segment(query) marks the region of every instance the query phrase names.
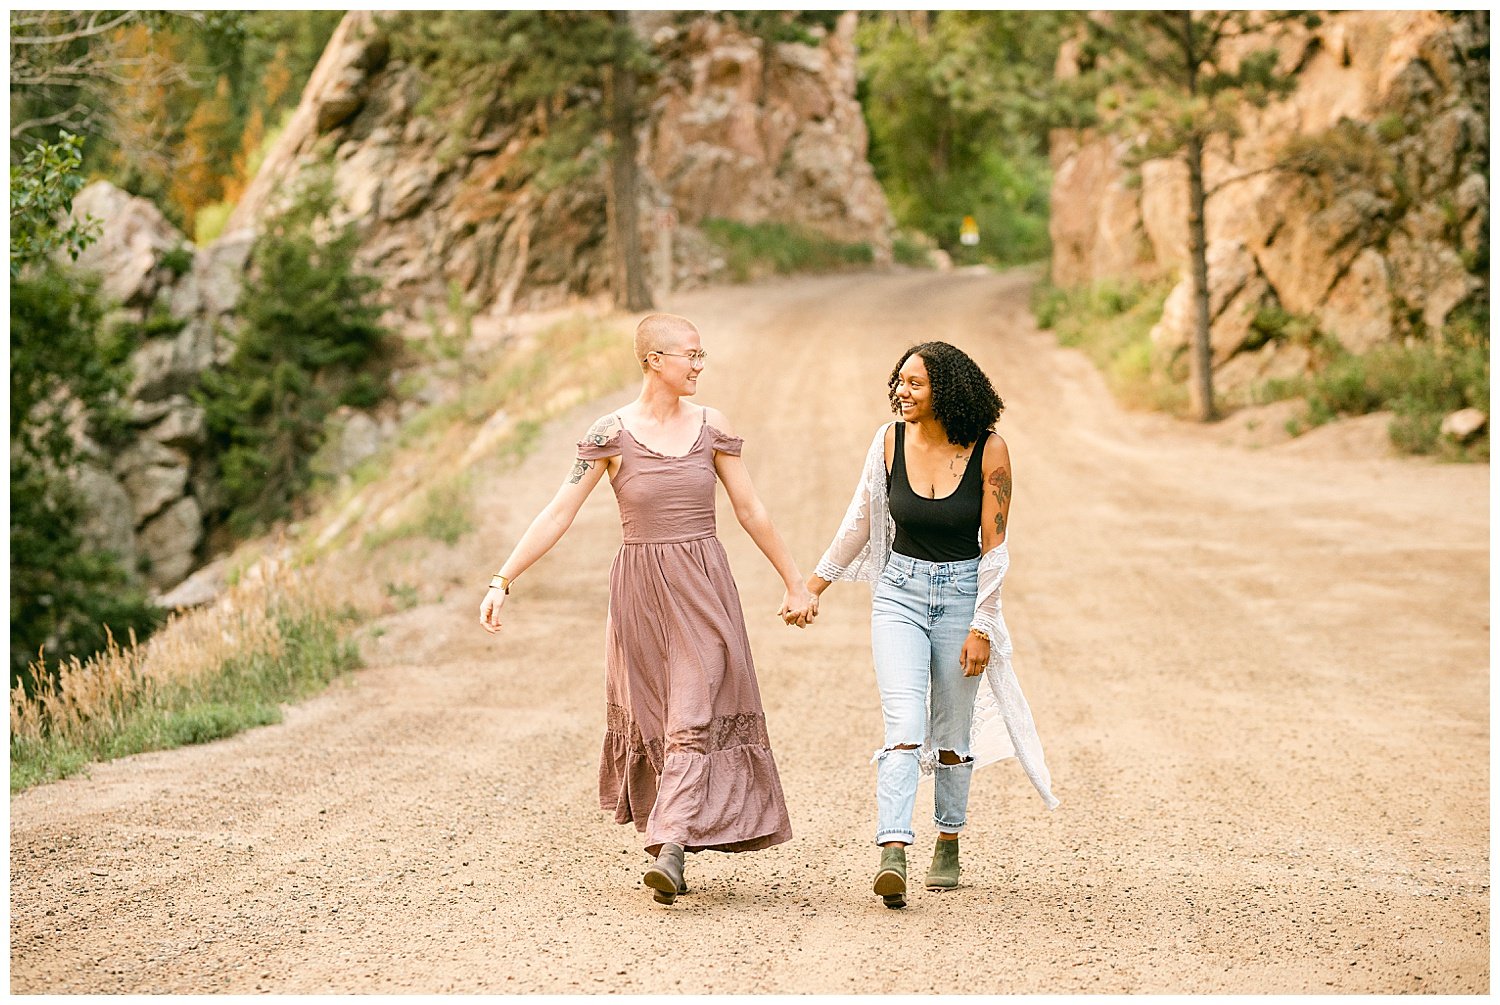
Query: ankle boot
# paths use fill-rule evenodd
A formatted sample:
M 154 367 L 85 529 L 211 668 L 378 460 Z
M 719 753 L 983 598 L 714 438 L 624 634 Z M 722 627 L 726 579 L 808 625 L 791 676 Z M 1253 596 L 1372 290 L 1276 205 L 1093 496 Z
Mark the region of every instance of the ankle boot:
M 959 863 L 958 841 L 938 839 L 935 843 L 933 858 L 926 876 L 925 886 L 928 890 L 939 891 L 952 890 L 959 885 L 960 868 Z
M 894 909 L 904 908 L 906 904 L 906 884 L 907 874 L 906 853 L 904 845 L 882 848 L 880 866 L 873 884 L 874 892 L 882 897 L 886 907 Z
M 672 843 L 663 843 L 655 864 L 644 874 L 643 881 L 647 887 L 653 889 L 653 898 L 656 902 L 667 905 L 672 904 L 679 893 L 687 891 L 684 876 L 684 846 Z

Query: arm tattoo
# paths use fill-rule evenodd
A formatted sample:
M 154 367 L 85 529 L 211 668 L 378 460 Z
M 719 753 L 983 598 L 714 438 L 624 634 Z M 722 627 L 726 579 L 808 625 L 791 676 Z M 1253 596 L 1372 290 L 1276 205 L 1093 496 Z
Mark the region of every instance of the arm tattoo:
M 578 484 L 581 480 L 586 472 L 592 468 L 592 462 L 581 458 L 577 458 L 569 479 L 569 484 Z
M 1006 526 L 1006 510 L 1011 497 L 1012 489 L 1011 475 L 1008 467 L 999 467 L 989 476 L 988 483 L 993 487 L 997 505 L 997 511 L 995 519 L 996 534 L 1004 534 Z
M 598 447 L 606 444 L 610 437 L 604 432 L 613 425 L 613 416 L 607 416 L 597 421 L 584 438 Z

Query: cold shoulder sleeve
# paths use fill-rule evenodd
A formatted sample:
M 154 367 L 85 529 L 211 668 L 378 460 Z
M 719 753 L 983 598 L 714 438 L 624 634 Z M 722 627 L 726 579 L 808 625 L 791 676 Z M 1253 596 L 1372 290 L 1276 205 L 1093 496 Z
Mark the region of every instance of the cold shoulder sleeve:
M 727 435 L 708 423 L 708 431 L 712 447 L 715 451 L 724 453 L 733 456 L 740 456 L 743 448 L 743 438 Z
M 590 461 L 606 459 L 621 455 L 622 450 L 619 430 L 617 427 L 613 434 L 607 436 L 602 433 L 590 433 L 578 442 L 577 458 Z

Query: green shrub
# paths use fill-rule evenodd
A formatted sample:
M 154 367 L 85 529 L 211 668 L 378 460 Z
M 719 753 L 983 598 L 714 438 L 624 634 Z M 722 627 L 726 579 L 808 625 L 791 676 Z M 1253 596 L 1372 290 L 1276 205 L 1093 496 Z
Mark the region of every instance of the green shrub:
M 367 408 L 384 397 L 388 343 L 374 296 L 378 283 L 354 268 L 356 236 L 351 227 L 322 238 L 314 236 L 333 205 L 327 179 L 307 186 L 284 212 L 270 221 L 253 254 L 251 274 L 237 308 L 241 323 L 234 354 L 224 368 L 205 372 L 197 397 L 205 408 L 210 452 L 224 505 L 209 516 L 238 535 L 248 535 L 292 514 L 294 504 L 313 481 L 311 460 L 321 444 L 328 414 L 341 403 Z
M 1489 335 L 1473 317 L 1462 314 L 1451 322 L 1437 339 L 1410 339 L 1407 344 L 1383 346 L 1360 356 L 1336 348 L 1327 363 L 1314 375 L 1278 385 L 1277 390 L 1298 392 L 1308 400 L 1307 428 L 1342 418 L 1384 410 L 1395 412 L 1390 428 L 1391 443 L 1403 452 L 1417 454 L 1437 454 L 1449 459 L 1480 459 L 1488 457 L 1488 431 L 1475 443 L 1463 448 L 1440 438 L 1440 424 L 1448 413 L 1470 407 L 1489 412 Z
M 868 264 L 873 261 L 873 250 L 868 243 L 849 244 L 835 241 L 809 231 L 779 223 L 747 224 L 721 219 L 707 219 L 702 224 L 703 231 L 725 253 L 728 273 L 734 281 L 743 282 L 767 273 L 782 274 L 832 271 L 850 266 Z
M 1165 362 L 1158 359 L 1150 339 L 1150 331 L 1160 317 L 1170 283 L 1147 284 L 1133 281 L 1104 281 L 1093 285 L 1064 289 L 1040 282 L 1032 291 L 1032 310 L 1040 327 L 1054 330 L 1060 344 L 1082 349 L 1101 370 L 1115 395 L 1127 405 L 1180 412 L 1186 404 L 1186 391 L 1179 374 L 1165 371 Z
M 32 269 L 11 283 L 10 322 L 10 535 L 11 681 L 33 686 L 27 666 L 44 646 L 50 658 L 85 657 L 104 646 L 108 631 L 145 635 L 160 621 L 141 584 L 113 553 L 98 550 L 84 539 L 82 527 L 88 514 L 67 473 L 84 459 L 72 432 L 74 405 L 81 406 L 84 429 L 93 441 L 107 447 L 121 443 L 128 427 L 120 404 L 128 376 L 126 360 L 133 342 L 128 334 L 105 330 L 97 283 L 48 266 Z
M 931 266 L 929 254 L 930 244 L 920 239 L 920 235 L 914 236 L 906 232 L 898 232 L 892 240 L 892 257 L 896 263 L 910 267 L 927 268 Z
M 169 250 L 162 255 L 159 264 L 174 275 L 174 277 L 179 277 L 190 271 L 193 265 L 194 257 L 193 251 L 187 247 L 178 247 Z

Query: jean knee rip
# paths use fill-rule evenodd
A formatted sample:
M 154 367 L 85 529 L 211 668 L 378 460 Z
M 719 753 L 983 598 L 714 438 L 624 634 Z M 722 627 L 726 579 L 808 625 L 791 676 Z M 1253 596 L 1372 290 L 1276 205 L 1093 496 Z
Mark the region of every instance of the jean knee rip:
M 887 747 L 883 747 L 876 750 L 870 763 L 874 764 L 883 760 L 887 755 L 896 754 L 908 754 L 914 757 L 920 757 L 919 744 L 906 745 L 902 744 L 894 744 Z

